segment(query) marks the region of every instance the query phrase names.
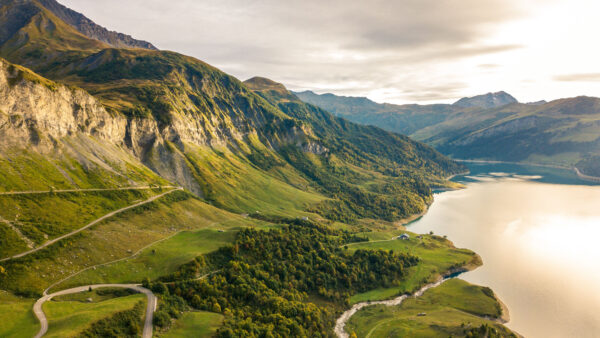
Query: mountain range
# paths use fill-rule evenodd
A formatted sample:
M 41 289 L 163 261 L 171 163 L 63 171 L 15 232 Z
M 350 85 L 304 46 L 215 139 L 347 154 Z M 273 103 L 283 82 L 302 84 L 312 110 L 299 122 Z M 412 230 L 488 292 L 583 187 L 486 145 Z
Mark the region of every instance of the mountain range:
M 296 196 L 295 190 L 307 190 L 333 198 L 306 206 L 335 218 L 382 217 L 391 220 L 401 218 L 421 210 L 430 198 L 429 184 L 442 184 L 444 176 L 461 171 L 461 167 L 427 146 L 400 135 L 348 122 L 314 106 L 303 103 L 281 85 L 264 80 L 244 83 L 199 60 L 176 53 L 145 48 L 112 48 L 125 41 L 108 43 L 97 39 L 100 28 L 82 29 L 79 23 L 88 20 L 53 1 L 20 0 L 3 2 L 2 41 L 0 52 L 6 86 L 3 91 L 4 122 L 1 131 L 10 142 L 3 143 L 2 164 L 5 172 L 14 172 L 16 164 L 30 166 L 31 173 L 39 172 L 41 166 L 51 169 L 52 177 L 5 178 L 1 189 L 10 190 L 24 185 L 65 187 L 90 185 L 91 175 L 111 177 L 97 184 L 107 185 L 131 181 L 164 180 L 181 185 L 190 191 L 218 206 L 241 212 L 253 211 L 257 202 L 264 206 L 274 202 L 255 194 L 256 189 L 283 189 Z M 386 193 L 383 187 L 394 182 L 404 182 L 397 192 Z M 73 173 L 73 163 L 87 170 Z M 64 22 L 62 17 L 79 18 Z M 257 177 L 248 181 L 249 173 Z
M 519 162 L 570 167 L 576 167 L 588 175 L 598 174 L 600 166 L 598 159 L 600 152 L 600 99 L 592 97 L 579 97 L 555 100 L 550 102 L 520 103 L 512 96 L 504 92 L 492 93 L 461 99 L 453 104 L 409 105 L 380 104 L 363 97 L 346 97 L 329 94 L 318 95 L 310 91 L 294 93 L 305 102 L 316 105 L 354 122 L 377 126 L 390 131 L 406 134 L 417 140 L 427 143 L 448 156 L 459 159 Z

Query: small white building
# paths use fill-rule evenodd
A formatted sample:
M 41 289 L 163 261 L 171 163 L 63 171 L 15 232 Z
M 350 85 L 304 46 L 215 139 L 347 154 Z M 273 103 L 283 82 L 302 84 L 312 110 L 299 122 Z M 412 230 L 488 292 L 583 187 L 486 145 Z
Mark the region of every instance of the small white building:
M 402 240 L 406 240 L 410 239 L 410 236 L 407 234 L 405 233 L 397 237 L 397 239 Z

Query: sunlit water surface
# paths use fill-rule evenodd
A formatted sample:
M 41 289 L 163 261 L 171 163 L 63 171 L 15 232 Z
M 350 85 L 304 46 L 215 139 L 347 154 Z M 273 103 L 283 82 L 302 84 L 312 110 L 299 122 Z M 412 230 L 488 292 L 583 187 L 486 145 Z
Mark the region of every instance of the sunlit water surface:
M 433 231 L 437 234 L 446 235 L 458 246 L 475 250 L 483 259 L 485 265 L 460 277 L 470 282 L 491 287 L 509 308 L 511 319 L 507 326 L 528 337 L 600 337 L 600 186 L 586 185 L 569 172 L 545 168 L 536 168 L 505 165 L 491 165 L 479 166 L 471 165 L 472 174 L 456 179 L 468 185 L 466 189 L 439 193 L 429 211 L 424 217 L 409 226 L 410 230 L 422 233 Z

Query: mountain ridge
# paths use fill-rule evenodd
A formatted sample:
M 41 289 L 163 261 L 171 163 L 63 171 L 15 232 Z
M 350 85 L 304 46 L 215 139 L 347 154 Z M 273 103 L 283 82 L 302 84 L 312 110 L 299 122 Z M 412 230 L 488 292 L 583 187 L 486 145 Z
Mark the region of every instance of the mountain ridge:
M 355 104 L 356 99 L 351 100 L 333 95 L 319 95 L 309 92 L 295 93 L 306 102 L 318 105 L 338 115 L 359 123 L 379 126 L 387 130 L 403 133 L 432 146 L 449 156 L 462 159 L 498 160 L 514 162 L 524 162 L 586 168 L 585 172 L 595 172 L 591 163 L 595 163 L 600 168 L 600 162 L 589 160 L 596 159 L 600 151 L 600 137 L 597 133 L 600 117 L 599 99 L 585 96 L 524 104 L 515 102 L 507 95 L 500 106 L 485 108 L 468 106 L 464 108 L 454 104 L 418 105 L 400 105 L 371 103 L 368 107 Z M 494 95 L 486 94 L 475 97 L 475 101 L 484 106 Z
M 12 15 L 17 17 L 12 21 L 16 26 L 21 25 L 26 21 L 37 14 L 39 7 L 35 4 L 39 4 L 82 34 L 88 37 L 118 48 L 139 48 L 157 50 L 152 44 L 146 41 L 137 40 L 128 35 L 121 33 L 109 30 L 95 23 L 84 15 L 66 7 L 55 0 L 1 0 L 0 7 L 6 7 L 12 5 L 19 7 L 20 10 Z M 7 38 L 2 39 L 0 33 L 0 43 Z M 15 31 L 14 26 L 10 31 Z
M 220 207 L 239 212 L 256 211 L 258 181 L 274 179 L 273 189 L 305 189 L 309 186 L 323 196 L 339 196 L 334 199 L 305 206 L 330 218 L 383 217 L 391 221 L 419 211 L 429 202 L 431 194 L 428 186 L 443 184 L 443 177 L 462 168 L 428 147 L 403 137 L 339 120 L 328 113 L 306 106 L 282 86 L 267 79 L 255 79 L 247 84 L 268 85 L 271 96 L 256 92 L 237 79 L 197 59 L 172 52 L 138 49 L 117 49 L 85 37 L 45 8 L 39 8 L 37 21 L 26 24 L 15 35 L 27 37 L 26 41 L 12 38 L 0 46 L 0 55 L 15 63 L 25 65 L 44 77 L 86 90 L 105 108 L 108 114 L 123 122 L 114 131 L 116 144 L 160 177 L 180 185 Z M 373 181 L 375 187 L 393 182 L 402 183 L 405 187 L 394 192 L 362 187 L 357 182 Z M 344 170 L 352 174 L 355 182 L 348 182 L 339 171 L 350 162 L 361 170 Z M 249 171 L 261 177 L 253 183 L 243 179 Z M 237 174 L 224 179 L 215 167 Z M 275 203 L 271 196 L 261 196 L 263 203 Z M 381 146 L 389 141 L 389 150 Z M 387 202 L 375 205 L 378 199 Z M 347 130 L 344 134 L 333 131 Z
M 452 105 L 461 108 L 471 108 L 471 107 L 488 109 L 493 108 L 501 107 L 509 104 L 518 103 L 518 101 L 511 95 L 503 91 L 491 93 L 469 97 L 462 98 L 454 103 Z

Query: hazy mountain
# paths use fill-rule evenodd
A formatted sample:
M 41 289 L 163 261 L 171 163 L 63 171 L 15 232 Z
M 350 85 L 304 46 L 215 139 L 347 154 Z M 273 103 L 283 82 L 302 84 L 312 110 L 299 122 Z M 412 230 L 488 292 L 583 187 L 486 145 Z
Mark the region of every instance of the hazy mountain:
M 453 105 L 460 108 L 471 108 L 471 107 L 488 109 L 500 107 L 505 105 L 518 102 L 514 97 L 503 91 L 493 93 L 489 93 L 472 97 L 463 98 L 454 103 Z
M 493 93 L 462 99 L 451 105 L 401 105 L 379 104 L 364 98 L 349 98 L 330 94 L 318 95 L 311 92 L 295 93 L 306 102 L 314 104 L 357 123 L 375 125 L 390 131 L 405 133 L 418 140 L 426 142 L 446 154 L 456 158 L 514 161 L 582 167 L 582 171 L 589 173 L 595 172 L 594 165 L 600 166 L 600 162 L 593 160 L 600 151 L 600 112 L 598 108 L 598 98 L 580 97 L 557 100 L 551 102 L 541 101 L 522 105 L 506 92 Z

